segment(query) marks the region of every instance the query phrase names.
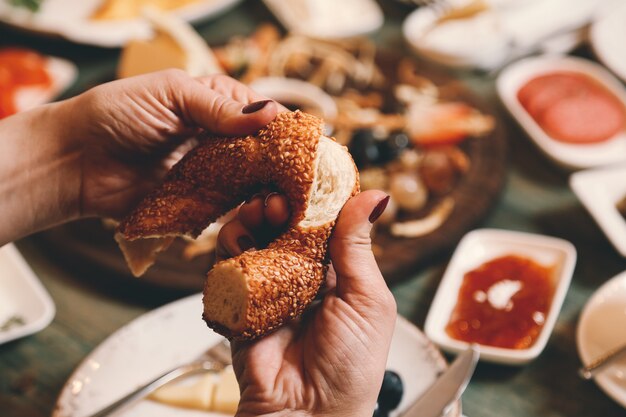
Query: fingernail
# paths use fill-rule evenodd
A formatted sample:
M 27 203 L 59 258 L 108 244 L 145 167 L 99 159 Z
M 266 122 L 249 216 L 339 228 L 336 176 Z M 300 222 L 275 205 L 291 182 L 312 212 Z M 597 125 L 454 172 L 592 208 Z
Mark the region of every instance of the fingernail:
M 386 208 L 390 199 L 390 195 L 388 195 L 380 201 L 379 202 L 376 206 L 371 213 L 369 217 L 369 221 L 370 223 L 374 223 L 382 214 Z
M 267 104 L 271 102 L 273 100 L 261 100 L 263 101 L 259 101 L 251 103 L 247 105 L 242 108 L 242 113 L 244 114 L 248 114 L 253 113 L 259 111 L 264 108 Z
M 253 201 L 254 199 L 258 198 L 262 198 L 263 196 L 263 194 L 261 193 L 257 193 L 248 198 L 245 202 L 247 204 Z
M 243 235 L 238 238 L 237 237 L 237 242 L 242 252 L 246 252 L 245 251 L 254 247 L 254 243 L 250 237 L 245 235 Z
M 270 192 L 266 197 L 264 201 L 264 207 L 267 207 L 268 205 L 269 200 L 272 196 L 280 194 L 276 192 Z

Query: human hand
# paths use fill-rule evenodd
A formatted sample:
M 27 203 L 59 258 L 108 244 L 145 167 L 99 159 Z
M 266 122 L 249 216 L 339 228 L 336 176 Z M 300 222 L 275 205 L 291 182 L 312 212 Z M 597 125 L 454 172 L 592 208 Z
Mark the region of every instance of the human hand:
M 237 416 L 282 415 L 294 415 L 371 416 L 382 381 L 396 316 L 395 300 L 386 285 L 371 251 L 370 231 L 372 224 L 385 208 L 387 202 L 385 194 L 378 191 L 366 191 L 349 200 L 341 212 L 329 246 L 332 267 L 327 278 L 325 294 L 318 304 L 310 308 L 298 322 L 291 323 L 258 341 L 233 343 L 233 362 L 242 393 Z M 261 198 L 241 207 L 237 220 L 225 226 L 218 239 L 218 252 L 233 256 L 246 249 L 246 245 L 238 245 L 240 241 L 254 242 L 257 237 L 249 219 L 275 219 L 286 221 L 286 202 L 283 197 L 275 196 L 268 199 L 268 207 L 263 208 Z
M 179 70 L 170 70 L 121 80 L 98 86 L 66 103 L 72 115 L 72 135 L 81 148 L 82 159 L 81 166 L 80 215 L 122 216 L 161 180 L 170 165 L 191 147 L 185 141 L 203 132 L 227 136 L 235 136 L 253 133 L 271 121 L 277 113 L 277 104 L 257 94 L 244 85 L 226 76 L 216 75 L 195 79 Z

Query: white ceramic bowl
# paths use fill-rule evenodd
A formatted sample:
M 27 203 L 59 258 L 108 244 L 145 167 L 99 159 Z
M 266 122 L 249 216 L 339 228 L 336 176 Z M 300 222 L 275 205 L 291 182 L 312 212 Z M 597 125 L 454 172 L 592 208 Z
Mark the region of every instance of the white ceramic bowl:
M 4 325 L 9 317 L 19 317 L 23 322 L 0 332 L 0 344 L 38 332 L 47 326 L 52 320 L 55 314 L 55 307 L 48 293 L 13 244 L 8 244 L 0 248 L 0 325 Z
M 541 75 L 557 71 L 571 71 L 585 74 L 604 86 L 607 90 L 611 92 L 626 106 L 626 89 L 617 79 L 601 66 L 585 59 L 573 57 L 551 56 L 545 56 L 524 59 L 511 65 L 501 72 L 497 80 L 497 90 L 500 98 L 508 110 L 539 148 L 552 160 L 563 167 L 569 169 L 579 169 L 595 167 L 615 163 L 626 160 L 626 131 L 622 131 L 606 141 L 593 144 L 570 144 L 555 140 L 547 134 L 523 107 L 517 97 L 518 91 L 530 80 Z
M 481 34 L 477 37 L 457 37 L 447 43 L 441 40 L 431 43 L 427 37 L 439 15 L 439 9 L 435 7 L 420 7 L 408 15 L 402 25 L 403 36 L 408 44 L 417 54 L 437 63 L 451 67 L 464 69 L 475 68 L 489 70 L 497 67 L 506 60 L 510 52 L 507 38 L 502 33 L 499 37 L 497 32 L 488 32 L 489 27 L 496 25 L 495 19 L 490 19 L 492 14 L 486 17 L 484 21 L 478 21 L 471 27 Z M 455 4 L 464 2 L 454 0 Z M 462 31 L 460 27 L 457 33 Z
M 527 257 L 543 265 L 554 265 L 555 292 L 543 327 L 535 343 L 526 349 L 512 349 L 489 346 L 479 344 L 480 359 L 485 361 L 515 365 L 527 363 L 538 356 L 544 348 L 552 331 L 571 280 L 576 260 L 576 250 L 570 242 L 560 239 L 541 235 L 493 229 L 480 229 L 468 233 L 460 242 L 445 272 L 429 311 L 425 325 L 425 332 L 430 339 L 443 349 L 450 352 L 460 352 L 466 350 L 469 344 L 451 337 L 446 333 L 445 328 L 456 305 L 460 288 L 465 274 L 491 259 L 510 254 Z
M 291 103 L 314 109 L 326 121 L 335 119 L 337 115 L 337 107 L 332 97 L 318 87 L 310 83 L 296 79 L 280 77 L 267 77 L 254 80 L 249 86 L 254 90 L 259 93 L 282 103 Z M 329 123 L 325 123 L 324 134 L 329 135 L 333 132 L 333 126 Z
M 626 297 L 626 270 L 608 281 L 599 288 L 589 300 L 582 311 L 577 330 L 577 347 L 582 362 L 586 365 L 607 353 L 626 344 Z M 595 377 L 595 381 L 609 396 L 626 408 L 626 358 L 622 357 L 606 368 Z
M 626 220 L 618 211 L 616 205 L 622 199 L 626 197 L 626 163 L 614 166 L 582 171 L 573 174 L 570 178 L 570 186 L 616 249 L 622 256 L 626 257 Z

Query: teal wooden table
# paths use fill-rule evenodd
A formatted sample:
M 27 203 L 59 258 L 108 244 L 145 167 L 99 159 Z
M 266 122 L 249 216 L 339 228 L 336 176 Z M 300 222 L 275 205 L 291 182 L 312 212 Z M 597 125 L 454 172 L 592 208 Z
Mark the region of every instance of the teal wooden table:
M 515 367 L 480 364 L 463 398 L 464 411 L 469 417 L 588 416 L 626 416 L 626 411 L 610 399 L 594 383 L 581 381 L 576 374 L 579 363 L 575 342 L 576 328 L 581 309 L 594 290 L 611 277 L 626 269 L 626 261 L 615 252 L 568 187 L 568 174 L 553 166 L 529 141 L 509 117 L 503 116 L 509 149 L 508 173 L 501 197 L 480 226 L 540 233 L 570 240 L 578 249 L 578 261 L 573 280 L 554 331 L 543 354 L 527 366 Z M 57 306 L 57 314 L 51 325 L 37 334 L 0 346 L 0 416 L 21 417 L 49 416 L 64 383 L 83 358 L 112 332 L 142 313 L 183 296 L 184 292 L 159 289 L 117 277 L 96 268 L 85 268 L 71 262 L 63 262 L 50 253 L 36 235 L 18 242 L 18 247 L 51 294 Z M 76 94 L 111 77 L 115 68 L 119 52 L 69 44 L 61 41 L 43 40 L 6 29 L 0 29 L 0 44 L 19 44 L 36 48 L 43 52 L 68 58 L 78 63 L 81 77 L 67 95 Z M 445 254 L 392 288 L 400 313 L 422 328 L 431 302 L 450 255 Z M 259 1 L 247 1 L 218 19 L 199 26 L 199 30 L 210 43 L 220 43 L 232 35 L 249 33 L 259 22 L 273 19 Z M 407 52 L 400 33 L 400 24 L 408 9 L 395 2 L 382 3 L 386 13 L 385 27 L 373 37 L 381 48 Z M 499 108 L 494 92 L 494 77 L 482 74 L 457 73 L 474 92 Z

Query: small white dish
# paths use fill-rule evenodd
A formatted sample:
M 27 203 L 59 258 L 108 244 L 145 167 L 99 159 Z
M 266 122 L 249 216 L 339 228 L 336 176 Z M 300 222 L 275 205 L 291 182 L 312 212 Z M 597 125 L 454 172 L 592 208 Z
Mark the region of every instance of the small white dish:
M 49 102 L 55 99 L 68 89 L 75 81 L 79 71 L 74 63 L 61 58 L 47 56 L 46 58 L 46 70 L 50 77 L 52 82 L 50 86 L 45 88 L 37 87 L 27 87 L 19 89 L 16 93 L 16 108 L 20 111 L 24 111 Z
M 196 294 L 174 302 L 142 315 L 110 336 L 85 358 L 66 383 L 59 397 L 52 417 L 82 417 L 92 414 L 163 372 L 195 357 L 220 340 L 220 336 L 208 329 L 202 318 L 202 294 Z M 397 321 L 386 368 L 398 372 L 403 380 L 405 391 L 398 410 L 404 410 L 430 386 L 447 366 L 442 354 L 425 335 L 407 320 L 399 317 Z M 180 408 L 145 400 L 116 414 L 122 417 L 196 417 L 223 416 L 223 414 Z M 451 409 L 445 417 L 461 417 L 460 400 Z M 391 413 L 392 417 L 398 415 L 398 411 Z
M 466 273 L 488 261 L 498 257 L 511 254 L 529 258 L 542 265 L 554 267 L 555 292 L 541 332 L 534 344 L 525 349 L 509 349 L 483 345 L 479 345 L 480 359 L 485 361 L 515 365 L 520 365 L 528 362 L 537 357 L 543 350 L 553 329 L 571 280 L 576 260 L 576 250 L 570 242 L 557 238 L 534 234 L 494 229 L 478 229 L 467 234 L 460 242 L 444 274 L 427 316 L 425 327 L 426 335 L 441 348 L 450 352 L 461 352 L 468 348 L 468 343 L 450 337 L 445 330 L 457 302 L 459 291 Z
M 46 35 L 57 35 L 74 42 L 105 47 L 120 47 L 132 39 L 146 39 L 152 35 L 150 24 L 141 18 L 122 20 L 99 21 L 90 18 L 104 0 L 45 0 L 37 12 L 32 12 L 22 7 L 11 6 L 9 1 L 0 1 L 0 21 L 20 28 L 25 30 Z M 198 22 L 223 13 L 242 0 L 200 0 L 173 11 L 176 15 L 189 22 Z
M 13 244 L 8 244 L 0 248 L 0 326 L 4 326 L 12 318 L 18 318 L 18 322 L 9 326 L 4 330 L 0 330 L 0 344 L 35 333 L 45 328 L 52 320 L 55 314 L 55 307 L 48 293 Z
M 333 130 L 333 125 L 329 122 L 336 118 L 337 114 L 337 107 L 335 101 L 328 94 L 318 87 L 310 83 L 296 79 L 280 77 L 266 77 L 254 80 L 249 86 L 257 92 L 281 103 L 288 103 L 309 108 L 315 114 L 323 118 L 325 122 L 324 133 L 329 136 Z
M 582 42 L 581 30 L 593 16 L 593 11 L 601 0 L 578 0 L 574 2 L 567 0 L 528 0 L 524 1 L 496 0 L 488 0 L 482 3 L 487 6 L 473 15 L 439 22 L 439 17 L 453 8 L 461 9 L 476 2 L 472 0 L 447 0 L 444 8 L 435 2 L 430 6 L 421 7 L 407 16 L 402 27 L 403 36 L 409 45 L 421 56 L 444 65 L 457 68 L 474 68 L 491 71 L 496 70 L 512 60 L 540 51 L 566 53 Z
M 384 21 L 384 15 L 379 5 L 373 0 L 343 0 L 339 1 L 325 0 L 264 0 L 265 4 L 287 30 L 294 33 L 321 39 L 331 39 L 346 38 L 365 34 L 373 32 L 381 27 Z
M 574 57 L 554 56 L 544 56 L 524 59 L 509 66 L 501 72 L 497 80 L 497 90 L 500 98 L 508 110 L 539 148 L 552 160 L 566 169 L 582 169 L 611 164 L 626 160 L 626 129 L 606 141 L 593 144 L 570 144 L 558 141 L 549 136 L 523 107 L 517 96 L 518 92 L 527 82 L 536 77 L 557 71 L 570 71 L 584 74 L 596 81 L 612 93 L 626 106 L 626 90 L 622 84 L 604 68 L 588 60 Z
M 570 186 L 585 207 L 616 249 L 622 256 L 626 257 L 626 221 L 617 209 L 616 204 L 626 197 L 626 164 L 577 172 L 570 176 Z
M 624 40 L 626 38 L 626 4 L 621 0 L 615 0 L 612 2 L 608 2 L 607 6 L 599 18 L 592 25 L 589 32 L 589 40 L 595 54 L 599 60 L 626 83 L 626 50 L 624 47 Z
M 587 302 L 581 314 L 577 329 L 577 345 L 580 358 L 583 364 L 587 365 L 608 352 L 626 344 L 626 295 L 626 271 L 614 277 L 602 285 Z M 618 359 L 597 375 L 594 379 L 601 389 L 622 406 L 626 408 L 626 358 Z

